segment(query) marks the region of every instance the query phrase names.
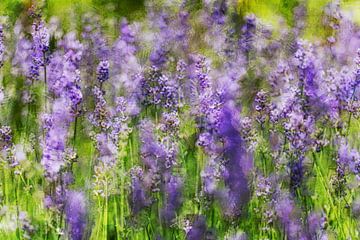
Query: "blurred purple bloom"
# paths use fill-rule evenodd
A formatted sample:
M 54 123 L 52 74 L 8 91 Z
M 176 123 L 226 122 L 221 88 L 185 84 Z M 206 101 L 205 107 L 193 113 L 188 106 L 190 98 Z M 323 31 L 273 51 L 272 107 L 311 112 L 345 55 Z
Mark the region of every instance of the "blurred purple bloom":
M 286 234 L 288 238 L 293 239 L 300 239 L 304 240 L 307 239 L 300 221 L 299 220 L 298 216 L 296 214 L 296 210 L 294 202 L 290 199 L 290 197 L 285 195 L 280 198 L 276 203 L 276 207 L 275 208 L 280 221 L 284 228 Z
M 245 20 L 245 24 L 242 26 L 241 30 L 242 34 L 240 39 L 239 41 L 239 45 L 243 52 L 247 54 L 252 50 L 255 36 L 256 28 L 256 19 L 255 15 L 251 14 L 251 15 L 246 16 Z
M 166 224 L 171 225 L 176 216 L 176 211 L 178 210 L 182 203 L 182 191 L 181 193 L 183 182 L 182 184 L 182 180 L 178 177 L 172 176 L 165 185 L 166 202 L 164 207 L 162 210 L 162 216 L 165 220 Z
M 206 223 L 205 218 L 204 216 L 197 216 L 193 223 L 192 222 L 191 228 L 187 234 L 186 237 L 187 240 L 193 240 L 206 239 L 207 233 L 207 227 Z
M 79 240 L 83 239 L 85 232 L 86 227 L 87 209 L 87 205 L 84 194 L 80 192 L 73 191 L 69 191 L 66 196 L 66 202 L 65 206 L 66 220 L 68 228 L 70 239 L 75 240 Z
M 246 152 L 246 147 L 238 129 L 239 124 L 238 119 L 239 112 L 232 103 L 228 103 L 223 108 L 221 112 L 221 119 L 219 129 L 219 134 L 224 142 L 224 155 L 227 160 L 225 164 L 224 182 L 228 190 L 225 207 L 225 214 L 232 216 L 238 216 L 241 212 L 242 207 L 246 205 L 250 198 L 250 192 L 246 176 L 252 161 L 249 158 L 249 153 Z
M 135 215 L 140 212 L 143 208 L 148 207 L 151 203 L 151 201 L 147 195 L 145 187 L 143 181 L 143 172 L 141 168 L 139 167 L 133 167 L 130 172 L 131 178 L 131 192 L 129 196 L 129 201 L 131 208 L 132 211 Z

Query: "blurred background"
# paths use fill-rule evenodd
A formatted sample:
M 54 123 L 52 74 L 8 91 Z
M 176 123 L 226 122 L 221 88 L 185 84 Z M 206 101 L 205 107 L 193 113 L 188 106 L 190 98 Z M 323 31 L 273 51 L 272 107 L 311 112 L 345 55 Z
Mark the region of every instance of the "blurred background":
M 8 16 L 14 22 L 17 17 L 23 13 L 35 2 L 41 1 L 44 7 L 44 14 L 46 18 L 53 16 L 59 17 L 65 28 L 75 20 L 72 16 L 79 13 L 91 11 L 108 19 L 114 18 L 114 20 L 125 17 L 131 20 L 135 20 L 143 18 L 146 14 L 145 5 L 148 0 L 0 0 L 0 15 Z M 322 14 L 323 8 L 326 4 L 330 2 L 329 0 L 242 0 L 234 0 L 237 1 L 239 11 L 244 13 L 251 12 L 271 24 L 276 26 L 280 17 L 284 18 L 290 26 L 293 22 L 293 11 L 295 7 L 301 3 L 305 3 L 308 11 L 308 17 L 306 37 L 310 38 L 314 35 L 318 35 L 317 29 L 321 26 L 320 18 Z M 360 0 L 339 0 L 342 8 L 347 14 L 351 15 L 356 22 L 360 23 Z M 187 0 L 196 4 L 201 4 L 201 0 Z M 156 2 L 165 1 L 183 1 L 181 0 L 156 0 Z

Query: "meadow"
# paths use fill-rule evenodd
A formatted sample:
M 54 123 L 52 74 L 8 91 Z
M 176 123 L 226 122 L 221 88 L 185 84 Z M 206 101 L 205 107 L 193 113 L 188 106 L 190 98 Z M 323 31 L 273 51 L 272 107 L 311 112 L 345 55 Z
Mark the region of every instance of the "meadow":
M 358 138 L 360 131 L 360 1 L 294 0 L 148 0 L 140 1 L 122 0 L 45 0 L 41 1 L 3 0 L 0 4 L 0 239 L 66 239 L 75 240 L 136 239 L 232 240 L 261 239 L 317 240 L 336 239 L 359 239 L 360 207 L 360 142 Z

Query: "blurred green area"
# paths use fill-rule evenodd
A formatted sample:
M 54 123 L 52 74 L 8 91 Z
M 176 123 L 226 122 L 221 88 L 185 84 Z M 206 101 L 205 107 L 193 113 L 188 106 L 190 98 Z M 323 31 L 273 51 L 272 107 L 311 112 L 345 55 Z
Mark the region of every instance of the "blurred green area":
M 79 13 L 91 11 L 105 17 L 113 17 L 117 18 L 126 17 L 131 20 L 143 17 L 145 13 L 144 0 L 41 0 L 0 0 L 0 15 L 5 15 L 9 17 L 13 23 L 18 16 L 25 12 L 33 3 L 41 1 L 44 7 L 44 12 L 46 17 L 55 16 L 59 17 L 66 24 L 70 21 L 72 21 L 71 14 L 74 12 Z
M 320 37 L 325 33 L 321 30 L 323 7 L 331 0 L 242 0 L 238 0 L 238 11 L 243 13 L 252 12 L 262 19 L 262 21 L 276 27 L 279 22 L 279 17 L 281 17 L 286 21 L 289 26 L 293 25 L 296 20 L 293 16 L 294 8 L 300 4 L 306 4 L 308 11 L 308 16 L 305 33 L 306 38 Z M 119 19 L 125 17 L 131 20 L 140 19 L 145 16 L 146 12 L 144 4 L 145 0 L 43 0 L 45 17 L 55 16 L 59 17 L 64 26 L 68 26 L 73 20 L 74 13 L 80 13 L 92 11 L 104 17 Z M 0 15 L 8 15 L 13 23 L 18 16 L 25 12 L 35 1 L 39 2 L 40 0 L 0 0 Z M 340 0 L 342 9 L 358 23 L 360 23 L 360 0 Z M 198 0 L 190 0 L 190 2 L 198 2 Z

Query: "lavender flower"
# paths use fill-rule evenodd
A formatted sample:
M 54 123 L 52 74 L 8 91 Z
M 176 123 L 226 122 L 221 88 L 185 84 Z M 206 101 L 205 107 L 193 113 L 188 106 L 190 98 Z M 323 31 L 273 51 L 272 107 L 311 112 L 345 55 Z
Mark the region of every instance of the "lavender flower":
M 131 192 L 129 196 L 129 201 L 132 211 L 135 215 L 141 211 L 144 208 L 150 205 L 151 204 L 151 200 L 147 197 L 147 195 L 143 181 L 144 181 L 143 176 L 143 172 L 141 168 L 139 167 L 135 167 L 130 170 L 131 179 Z
M 182 198 L 181 200 L 182 194 L 181 192 L 182 188 L 182 180 L 178 177 L 174 177 L 172 176 L 165 185 L 166 198 L 166 202 L 164 207 L 162 210 L 162 216 L 167 224 L 169 225 L 172 223 L 176 216 L 176 211 L 178 210 L 182 203 Z
M 101 60 L 97 68 L 97 78 L 100 83 L 101 84 L 109 79 L 109 66 L 110 66 L 108 61 L 106 60 Z
M 270 112 L 269 100 L 268 97 L 267 92 L 266 92 L 262 90 L 258 92 L 255 98 L 255 109 L 257 113 L 256 119 L 262 126 L 265 122 L 265 120 L 267 116 Z
M 170 23 L 170 19 L 168 15 L 164 12 L 156 13 L 155 12 L 151 12 L 150 17 L 151 17 L 155 18 L 152 20 L 154 25 L 160 29 L 160 33 L 158 35 L 156 39 L 155 44 L 149 58 L 152 65 L 158 68 L 162 68 L 165 63 L 167 63 L 169 52 L 170 54 L 169 43 L 172 40 L 167 37 L 174 35 L 173 34 L 171 28 L 169 27 Z
M 141 83 L 141 91 L 143 103 L 147 105 L 163 106 L 164 108 L 172 110 L 178 108 L 178 95 L 177 86 L 175 82 L 171 80 L 165 75 L 164 75 L 155 67 L 151 67 L 148 71 L 144 78 L 142 78 Z
M 246 15 L 245 23 L 242 27 L 241 32 L 242 30 L 242 35 L 239 41 L 239 45 L 242 50 L 245 54 L 248 54 L 251 50 L 253 48 L 253 44 L 255 36 L 256 26 L 256 19 L 255 15 L 248 15 L 247 17 Z
M 84 194 L 80 192 L 70 191 L 69 191 L 66 196 L 66 202 L 65 206 L 66 220 L 68 228 L 68 232 L 71 240 L 82 240 L 85 234 L 87 213 L 87 206 Z
M 227 10 L 227 2 L 225 1 L 218 1 L 214 3 L 214 7 L 211 16 L 213 20 L 216 24 L 224 24 L 225 22 Z
M 141 122 L 140 131 L 140 139 L 142 144 L 141 147 L 141 151 L 142 161 L 149 170 L 147 174 L 147 178 L 149 179 L 151 188 L 153 192 L 159 191 L 160 184 L 161 174 L 165 175 L 167 173 L 166 169 L 167 169 L 166 165 L 167 159 L 167 153 L 163 146 L 158 142 L 154 135 L 154 126 L 149 120 Z
M 67 133 L 70 124 L 72 120 L 72 116 L 69 101 L 63 98 L 60 98 L 54 101 L 51 117 L 51 125 L 46 125 L 45 128 L 49 130 L 46 133 L 44 150 L 41 162 L 45 170 L 45 176 L 51 181 L 58 179 L 59 175 L 58 175 L 62 168 L 66 164 L 65 160 L 65 156 Z
M 197 216 L 192 225 L 186 236 L 186 239 L 189 240 L 206 239 L 209 233 L 206 231 L 208 231 L 207 228 L 205 218 L 204 216 Z
M 225 214 L 232 216 L 238 216 L 241 212 L 242 207 L 249 201 L 250 194 L 246 175 L 249 168 L 249 164 L 251 164 L 251 160 L 249 160 L 249 154 L 246 152 L 244 142 L 236 126 L 237 116 L 238 113 L 235 107 L 232 103 L 229 103 L 223 107 L 221 114 L 221 119 L 219 129 L 219 133 L 224 142 L 224 155 L 227 160 L 225 164 L 224 182 L 228 190 L 227 197 L 226 195 Z
M 40 72 L 40 68 L 46 65 L 47 63 L 47 59 L 46 52 L 48 51 L 49 47 L 49 39 L 50 37 L 43 21 L 42 20 L 38 20 L 33 24 L 32 29 L 32 38 L 33 36 L 31 59 L 32 59 L 29 71 L 28 70 L 28 74 L 27 78 L 33 81 L 39 80 Z
M 0 148 L 1 150 L 5 150 L 11 147 L 12 143 L 12 132 L 10 127 L 8 126 L 2 126 L 0 129 Z
M 287 196 L 282 196 L 276 203 L 276 211 L 281 223 L 284 227 L 286 235 L 290 238 L 293 239 L 306 239 L 306 236 L 304 232 L 303 227 L 300 222 L 298 217 L 296 215 L 296 209 L 293 201 Z

